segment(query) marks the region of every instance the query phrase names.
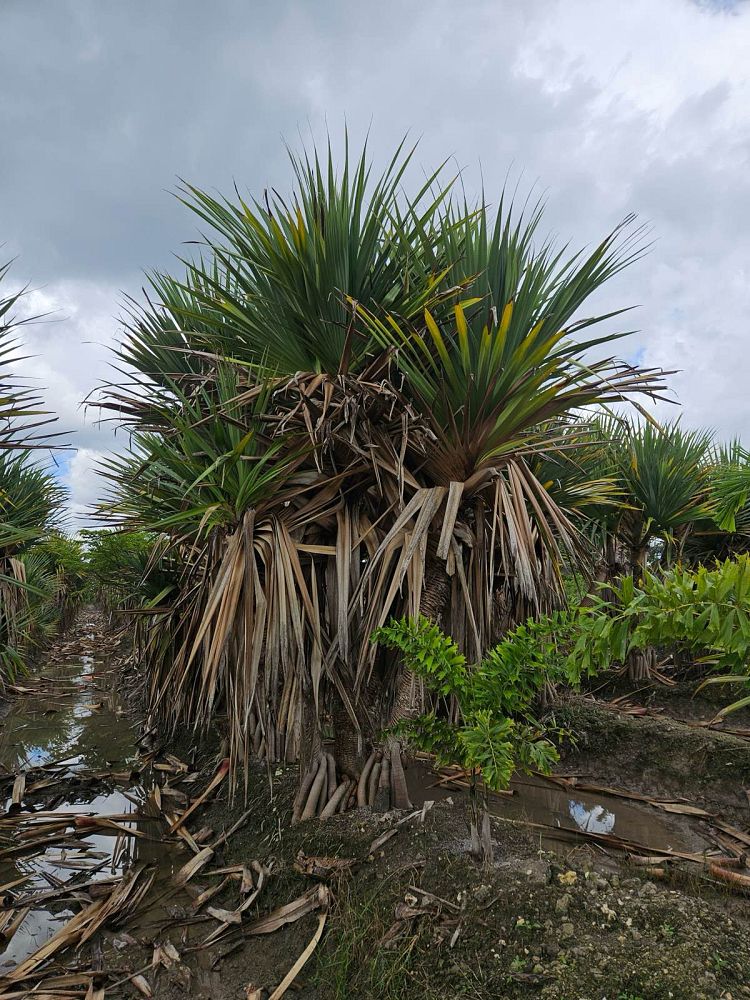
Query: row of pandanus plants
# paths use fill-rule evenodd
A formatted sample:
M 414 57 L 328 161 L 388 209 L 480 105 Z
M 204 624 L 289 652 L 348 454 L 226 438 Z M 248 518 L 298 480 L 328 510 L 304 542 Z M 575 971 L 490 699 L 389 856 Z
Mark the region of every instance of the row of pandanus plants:
M 61 436 L 51 427 L 55 419 L 45 410 L 36 387 L 18 376 L 18 368 L 22 363 L 16 329 L 20 324 L 15 314 L 23 290 L 4 295 L 0 287 L 0 694 L 58 629 L 66 627 L 85 591 L 85 546 L 64 531 L 66 493 L 49 466 L 49 452 L 61 448 Z M 0 266 L 0 285 L 7 284 L 9 265 Z
M 62 483 L 62 468 L 70 453 L 69 436 L 55 429 L 56 417 L 49 411 L 35 382 L 18 374 L 25 364 L 19 328 L 36 319 L 20 308 L 25 289 L 2 292 L 9 283 L 9 263 L 0 266 L 0 695 L 43 653 L 55 635 L 70 625 L 79 607 L 87 601 L 114 610 L 132 601 L 135 587 L 141 592 L 140 602 L 158 582 L 154 573 L 146 586 L 142 581 L 154 543 L 151 533 L 132 531 L 122 533 L 99 529 L 85 529 L 73 535 L 68 517 L 69 495 Z
M 128 431 L 129 446 L 103 463 L 107 495 L 99 516 L 122 538 L 151 539 L 150 557 L 125 603 L 139 609 L 139 634 L 155 723 L 223 731 L 234 776 L 247 785 L 251 759 L 300 762 L 297 817 L 332 812 L 354 802 L 407 805 L 403 733 L 410 720 L 422 719 L 426 743 L 447 753 L 447 725 L 462 746 L 514 745 L 516 762 L 543 763 L 544 751 L 533 726 L 509 728 L 513 701 L 498 688 L 500 654 L 487 656 L 518 623 L 542 618 L 592 589 L 656 567 L 712 561 L 748 547 L 748 457 L 738 444 L 719 448 L 708 434 L 654 421 L 647 410 L 666 390 L 665 375 L 611 355 L 619 314 L 587 315 L 587 300 L 644 253 L 643 233 L 629 217 L 594 247 L 574 253 L 540 237 L 541 205 L 466 203 L 440 169 L 406 192 L 415 174 L 412 152 L 402 147 L 377 177 L 365 152 L 352 157 L 347 146 L 337 167 L 333 153 L 292 156 L 295 184 L 288 199 L 273 191 L 256 200 L 215 197 L 186 185 L 180 195 L 205 230 L 199 254 L 182 262 L 179 277 L 155 272 L 144 300 L 130 302 L 117 355 L 118 378 L 97 398 L 103 415 Z M 650 658 L 633 654 L 626 665 L 634 677 L 649 673 Z M 111 574 L 121 588 L 127 574 L 115 565 Z

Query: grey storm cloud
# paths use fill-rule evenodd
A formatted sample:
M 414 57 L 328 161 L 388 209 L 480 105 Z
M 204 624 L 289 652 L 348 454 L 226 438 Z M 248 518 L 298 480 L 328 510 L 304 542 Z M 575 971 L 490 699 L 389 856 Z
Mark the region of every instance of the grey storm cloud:
M 49 387 L 49 399 L 81 450 L 63 467 L 78 514 L 99 490 L 92 469 L 102 451 L 121 444 L 78 405 L 99 380 L 109 378 L 109 346 L 117 339 L 120 293 L 138 294 L 144 268 L 166 267 L 196 234 L 195 222 L 174 197 L 178 177 L 220 191 L 288 188 L 291 177 L 283 141 L 296 147 L 308 136 L 340 142 L 345 123 L 356 143 L 369 131 L 372 154 L 382 162 L 405 133 L 420 139 L 414 166 L 428 171 L 444 159 L 468 190 L 496 198 L 505 182 L 546 195 L 548 227 L 576 246 L 599 238 L 630 211 L 649 224 L 654 245 L 647 258 L 614 281 L 597 306 L 642 305 L 627 321 L 640 329 L 626 350 L 646 363 L 682 370 L 672 380 L 686 423 L 714 426 L 720 435 L 750 435 L 750 354 L 747 350 L 750 241 L 750 9 L 745 2 L 654 0 L 468 0 L 460 4 L 446 0 L 276 0 L 127 0 L 0 0 L 0 242 L 4 256 L 19 255 L 13 274 L 34 286 L 25 308 L 54 315 L 24 334 L 35 357 L 26 369 Z

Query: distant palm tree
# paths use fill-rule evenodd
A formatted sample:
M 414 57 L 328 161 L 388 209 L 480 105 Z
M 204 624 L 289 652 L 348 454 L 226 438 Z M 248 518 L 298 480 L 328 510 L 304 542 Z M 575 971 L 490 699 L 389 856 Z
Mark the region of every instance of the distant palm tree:
M 617 496 L 618 504 L 598 511 L 595 520 L 601 529 L 605 567 L 601 579 L 613 579 L 624 573 L 633 573 L 638 577 L 644 572 L 653 545 L 658 544 L 662 565 L 670 565 L 682 555 L 685 544 L 696 522 L 711 516 L 714 506 L 711 489 L 713 463 L 711 459 L 713 447 L 710 431 L 684 429 L 678 421 L 660 425 L 647 421 L 638 422 L 616 417 L 601 418 L 592 425 L 593 433 L 602 443 L 596 459 L 598 475 L 608 478 Z
M 750 453 L 736 440 L 726 445 L 720 445 L 713 448 L 707 458 L 710 469 L 710 489 L 711 511 L 710 517 L 703 517 L 695 523 L 688 539 L 685 556 L 692 562 L 708 564 L 715 560 L 721 560 L 750 551 Z

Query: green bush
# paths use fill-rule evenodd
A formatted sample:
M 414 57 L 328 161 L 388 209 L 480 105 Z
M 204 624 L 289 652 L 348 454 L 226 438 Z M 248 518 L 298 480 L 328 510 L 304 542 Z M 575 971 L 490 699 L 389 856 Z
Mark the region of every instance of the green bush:
M 571 632 L 575 638 L 568 659 L 570 673 L 594 674 L 601 670 L 624 663 L 632 652 L 656 647 L 676 652 L 684 651 L 718 671 L 729 671 L 703 683 L 750 683 L 750 555 L 742 556 L 690 571 L 679 566 L 660 576 L 648 572 L 638 586 L 630 575 L 611 588 L 609 601 L 593 596 L 591 605 L 579 608 Z M 750 703 L 750 698 L 744 698 L 723 710 L 724 714 Z
M 167 568 L 159 557 L 159 537 L 150 532 L 134 531 L 115 531 L 107 529 L 86 529 L 81 534 L 86 550 L 88 577 L 88 596 L 93 602 L 106 609 L 129 608 L 156 603 L 171 587 L 171 579 Z
M 564 656 L 559 655 L 558 644 L 570 627 L 568 616 L 556 614 L 537 622 L 531 621 L 514 629 L 476 665 L 469 665 L 453 640 L 425 618 L 394 620 L 374 633 L 373 640 L 402 654 L 405 665 L 425 680 L 438 695 L 455 699 L 459 712 L 458 722 L 451 722 L 447 716 L 433 711 L 401 724 L 397 730 L 425 750 L 435 754 L 439 765 L 456 764 L 473 773 L 479 772 L 487 788 L 495 790 L 507 787 L 515 769 L 548 771 L 557 758 L 557 752 L 534 713 L 534 703 L 547 684 L 563 680 L 574 682 L 576 678 Z
M 735 673 L 748 674 L 748 655 L 750 651 L 750 557 L 744 555 L 716 564 L 713 568 L 701 567 L 693 571 L 678 566 L 661 576 L 646 574 L 640 586 L 634 583 L 632 576 L 625 577 L 612 589 L 613 599 L 606 600 L 593 596 L 591 605 L 578 609 L 575 630 L 577 638 L 570 655 L 572 669 L 590 674 L 625 661 L 630 651 L 651 647 L 682 648 L 722 669 L 728 669 Z

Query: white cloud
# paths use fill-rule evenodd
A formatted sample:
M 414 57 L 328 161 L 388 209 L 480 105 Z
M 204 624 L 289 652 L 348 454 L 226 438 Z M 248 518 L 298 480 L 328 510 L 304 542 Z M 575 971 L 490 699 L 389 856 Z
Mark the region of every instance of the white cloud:
M 49 398 L 83 450 L 67 473 L 80 507 L 91 494 L 93 457 L 113 441 L 78 406 L 97 381 L 108 378 L 107 347 L 115 337 L 118 290 L 137 291 L 136 267 L 166 260 L 196 228 L 164 192 L 176 174 L 229 191 L 232 177 L 258 195 L 269 183 L 284 188 L 289 180 L 280 134 L 295 143 L 298 130 L 338 134 L 345 118 L 355 139 L 372 125 L 371 148 L 381 162 L 406 130 L 423 137 L 416 159 L 427 168 L 453 154 L 469 189 L 478 190 L 481 176 L 490 198 L 499 191 L 507 174 L 548 193 L 547 225 L 575 245 L 596 240 L 631 210 L 651 224 L 655 243 L 649 256 L 613 282 L 596 306 L 641 305 L 625 322 L 642 330 L 627 349 L 647 364 L 682 369 L 672 380 L 687 423 L 711 425 L 721 436 L 741 435 L 750 443 L 750 355 L 747 332 L 750 294 L 750 3 L 699 3 L 692 0 L 523 0 L 365 2 L 282 0 L 273 6 L 228 0 L 223 19 L 198 0 L 141 5 L 140 21 L 108 4 L 49 2 L 46 22 L 34 16 L 29 5 L 16 4 L 0 39 L 0 63 L 18 81 L 17 98 L 0 107 L 0 128 L 13 138 L 0 161 L 0 221 L 11 252 L 22 251 L 23 275 L 47 284 L 29 303 L 59 310 L 61 320 L 28 328 L 31 350 L 40 356 L 28 368 L 50 387 Z
M 68 280 L 55 283 L 43 289 L 32 289 L 19 301 L 18 316 L 28 321 L 18 330 L 26 357 L 20 368 L 24 375 L 34 379 L 43 391 L 46 403 L 58 417 L 57 430 L 72 434 L 78 446 L 108 447 L 113 431 L 101 423 L 98 410 L 84 405 L 85 398 L 98 383 L 112 378 L 112 348 L 119 333 L 119 324 L 115 317 L 119 298 L 116 287 L 76 280 Z M 33 316 L 40 318 L 28 323 Z
M 92 509 L 101 496 L 101 481 L 96 472 L 96 468 L 104 456 L 102 452 L 89 448 L 79 448 L 71 459 L 67 470 L 61 479 L 70 491 L 70 528 L 74 530 L 81 527 L 92 526 Z
M 74 280 L 57 283 L 42 290 L 29 290 L 18 303 L 17 318 L 27 320 L 18 330 L 23 356 L 17 367 L 24 378 L 38 389 L 47 408 L 58 418 L 48 430 L 59 435 L 57 442 L 64 447 L 51 453 L 50 469 L 57 469 L 60 480 L 69 489 L 70 529 L 84 526 L 91 521 L 91 509 L 101 495 L 102 482 L 95 472 L 96 465 L 107 451 L 121 446 L 111 424 L 102 422 L 98 408 L 85 405 L 85 399 L 98 384 L 112 378 L 112 349 L 119 332 L 119 326 L 113 315 L 119 298 L 115 289 L 98 284 Z

